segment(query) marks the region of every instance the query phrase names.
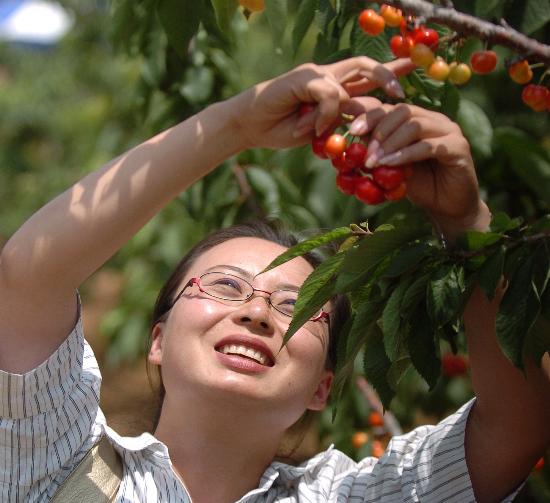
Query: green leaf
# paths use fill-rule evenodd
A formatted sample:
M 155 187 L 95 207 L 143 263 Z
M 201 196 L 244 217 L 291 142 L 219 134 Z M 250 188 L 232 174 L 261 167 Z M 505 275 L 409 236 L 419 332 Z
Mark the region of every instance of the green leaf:
M 456 119 L 472 148 L 474 154 L 482 158 L 489 158 L 492 154 L 493 128 L 489 119 L 481 107 L 475 103 L 463 97 L 460 102 L 458 113 Z
M 388 409 L 395 393 L 388 383 L 387 376 L 391 363 L 386 354 L 384 348 L 383 337 L 381 332 L 375 324 L 373 329 L 366 341 L 363 362 L 363 369 L 367 380 L 374 388 L 377 392 L 385 409 Z
M 293 31 L 292 32 L 292 45 L 295 56 L 301 43 L 313 21 L 315 15 L 315 11 L 318 5 L 318 0 L 302 0 L 299 5 L 298 11 L 296 15 L 296 19 Z
M 529 256 L 515 270 L 501 303 L 496 319 L 496 325 L 497 337 L 502 349 L 508 358 L 519 368 L 523 368 L 522 350 L 526 336 L 535 321 L 540 310 L 540 303 L 532 281 L 532 275 L 534 263 L 533 257 Z
M 493 215 L 490 226 L 490 231 L 498 233 L 505 233 L 512 230 L 517 229 L 522 223 L 522 218 L 513 218 L 509 217 L 506 213 L 502 212 L 498 212 Z
M 426 297 L 426 290 L 430 277 L 430 273 L 425 273 L 420 276 L 418 276 L 410 286 L 405 293 L 401 303 L 401 314 L 405 321 L 413 317 L 413 313 L 421 301 L 425 301 Z
M 402 224 L 397 227 L 387 226 L 381 226 L 376 229 L 375 232 L 362 238 L 359 244 L 346 252 L 346 256 L 339 275 L 336 281 L 336 292 L 343 293 L 351 287 L 356 286 L 362 282 L 372 268 L 378 264 L 381 260 L 386 259 L 389 255 L 409 241 L 417 237 L 423 228 Z
M 478 272 L 477 277 L 479 285 L 484 292 L 488 299 L 492 300 L 494 297 L 496 289 L 500 283 L 502 278 L 504 267 L 506 250 L 504 246 L 500 246 L 493 254 L 488 257 Z
M 527 0 L 524 8 L 522 22 L 519 30 L 526 35 L 530 35 L 534 32 L 543 27 L 550 19 L 550 0 Z
M 336 12 L 330 0 L 318 0 L 318 8 L 315 13 L 315 21 L 318 27 L 322 34 L 326 34 L 328 30 L 329 25 L 336 15 Z
M 423 302 L 415 312 L 411 319 L 409 335 L 406 340 L 406 344 L 414 367 L 430 387 L 430 390 L 434 388 L 440 375 L 441 369 L 441 363 L 439 357 L 439 351 L 435 341 L 435 337 L 425 305 Z
M 502 8 L 505 3 L 500 0 L 476 0 L 475 5 L 475 15 L 487 19 L 493 17 L 502 17 Z
M 275 47 L 281 47 L 283 40 L 284 33 L 287 21 L 287 0 L 265 0 L 265 15 L 267 18 L 269 26 L 271 30 L 273 41 Z
M 213 5 L 218 26 L 223 33 L 230 33 L 231 29 L 231 22 L 236 10 L 237 10 L 238 4 L 235 0 L 211 0 L 212 5 Z M 195 2 L 190 2 L 191 4 L 195 5 Z M 191 6 L 188 10 L 192 10 Z
M 433 246 L 428 243 L 422 242 L 416 242 L 403 246 L 391 260 L 382 277 L 397 277 L 413 269 L 426 257 L 430 255 L 430 253 L 436 250 Z
M 281 210 L 280 205 L 280 199 L 279 186 L 269 172 L 262 168 L 254 166 L 249 166 L 245 172 L 248 180 L 253 189 L 258 193 L 262 195 L 262 201 L 269 215 L 279 215 Z
M 335 240 L 344 238 L 352 233 L 350 227 L 339 227 L 319 236 L 316 236 L 303 241 L 292 247 L 272 261 L 262 272 L 263 273 L 268 271 L 298 256 L 300 256 L 322 245 L 326 244 Z
M 508 163 L 506 167 L 513 170 L 519 178 L 531 188 L 542 201 L 548 201 L 550 193 L 550 163 L 547 155 L 538 142 L 534 140 L 530 135 L 520 130 L 509 127 L 495 128 L 494 144 L 496 148 L 502 151 L 506 157 Z
M 431 275 L 427 293 L 427 304 L 428 312 L 434 327 L 438 329 L 457 318 L 462 304 L 463 295 L 465 291 L 464 272 L 464 268 L 456 264 L 444 264 Z
M 201 11 L 200 4 L 189 0 L 158 0 L 156 7 L 158 17 L 170 43 L 180 57 L 185 60 L 188 54 L 188 49 L 191 38 L 195 35 L 199 27 Z
M 550 215 L 545 215 L 538 220 L 529 227 L 526 232 L 530 235 L 540 233 L 549 233 L 550 238 Z
M 408 356 L 403 356 L 392 362 L 390 368 L 387 373 L 386 377 L 389 385 L 392 390 L 397 391 L 399 383 L 411 366 L 412 362 L 411 358 Z
M 491 232 L 485 232 L 470 230 L 461 235 L 457 241 L 458 246 L 463 249 L 470 251 L 476 251 L 496 243 L 502 239 L 502 234 Z
M 456 120 L 459 108 L 460 100 L 460 93 L 455 85 L 448 82 L 446 82 L 443 88 L 443 93 L 441 99 L 441 112 L 448 116 L 453 120 Z
M 381 35 L 373 37 L 365 34 L 361 29 L 357 22 L 354 22 L 350 33 L 350 45 L 353 56 L 366 55 L 381 62 L 386 62 L 391 61 L 394 57 L 385 38 Z
M 296 303 L 293 317 L 288 329 L 284 337 L 283 346 L 294 335 L 299 328 L 319 311 L 330 299 L 334 294 L 334 281 L 332 281 L 333 276 L 340 266 L 344 258 L 343 254 L 336 254 L 323 262 L 311 273 L 305 281 L 300 289 Z
M 401 327 L 401 304 L 404 296 L 411 284 L 414 278 L 410 278 L 400 282 L 390 296 L 384 308 L 382 315 L 382 329 L 384 336 L 384 342 L 386 353 L 392 362 L 399 356 L 400 349 L 399 338 L 399 331 Z
M 408 79 L 412 86 L 428 98 L 433 106 L 434 103 L 439 101 L 442 93 L 443 83 L 434 80 L 427 76 L 423 70 L 418 69 L 408 75 Z

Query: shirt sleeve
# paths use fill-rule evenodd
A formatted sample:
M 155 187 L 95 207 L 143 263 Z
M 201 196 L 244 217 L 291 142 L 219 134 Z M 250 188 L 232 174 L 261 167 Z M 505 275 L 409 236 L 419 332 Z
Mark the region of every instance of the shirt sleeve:
M 383 456 L 378 461 L 374 458 L 366 458 L 353 466 L 339 481 L 338 493 L 346 488 L 345 501 L 356 501 L 375 503 L 419 502 L 426 503 L 457 503 L 476 502 L 466 462 L 464 443 L 466 423 L 475 399 L 472 399 L 453 414 L 435 426 L 422 426 L 406 434 L 392 438 Z M 511 502 L 519 489 L 501 501 L 504 503 Z
M 90 346 L 84 339 L 79 307 L 78 321 L 70 334 L 51 356 L 36 368 L 24 374 L 16 374 L 0 371 L 0 502 L 31 502 L 49 500 L 62 482 L 86 453 L 99 439 L 104 429 L 105 419 L 99 407 L 99 394 L 101 377 L 96 359 Z

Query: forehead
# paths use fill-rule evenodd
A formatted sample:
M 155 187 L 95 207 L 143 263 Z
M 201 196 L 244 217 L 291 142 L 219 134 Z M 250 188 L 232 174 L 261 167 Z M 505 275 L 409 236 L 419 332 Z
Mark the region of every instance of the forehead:
M 253 277 L 257 275 L 274 259 L 287 250 L 287 248 L 276 243 L 259 238 L 249 237 L 240 237 L 231 239 L 213 247 L 198 257 L 191 268 L 192 275 L 198 275 L 213 267 L 225 265 L 230 265 L 245 270 Z M 255 278 L 263 282 L 283 281 L 300 286 L 314 268 L 302 257 L 297 257 Z

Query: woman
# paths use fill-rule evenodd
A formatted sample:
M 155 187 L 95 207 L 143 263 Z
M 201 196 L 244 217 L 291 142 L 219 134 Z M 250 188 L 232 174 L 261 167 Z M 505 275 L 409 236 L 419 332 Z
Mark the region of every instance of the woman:
M 305 65 L 205 110 L 140 145 L 84 178 L 32 216 L 2 249 L 0 265 L 0 392 L 0 465 L 2 501 L 48 501 L 73 468 L 103 434 L 123 459 L 124 471 L 116 501 L 181 501 L 208 502 L 255 501 L 446 501 L 499 501 L 516 490 L 549 443 L 549 376 L 528 362 L 526 378 L 508 363 L 496 344 L 493 325 L 497 301 L 490 303 L 477 291 L 467 307 L 466 322 L 474 385 L 478 398 L 436 427 L 423 427 L 393 441 L 380 461 L 368 457 L 357 465 L 333 449 L 296 468 L 272 462 L 285 431 L 306 411 L 324 408 L 333 376 L 327 360 L 330 323 L 322 312 L 303 326 L 282 351 L 278 352 L 291 312 L 294 293 L 313 268 L 305 258 L 297 258 L 265 274 L 258 273 L 287 246 L 264 236 L 227 239 L 199 253 L 174 277 L 153 329 L 149 361 L 161 368 L 166 393 L 155 434 L 123 439 L 107 427 L 98 405 L 100 377 L 92 350 L 84 343 L 75 289 L 175 196 L 233 154 L 250 147 L 284 148 L 303 144 L 333 125 L 343 111 L 356 116 L 351 132 L 371 135 L 369 164 L 419 161 L 409 182 L 409 199 L 425 209 L 439 230 L 451 241 L 465 229 L 487 229 L 491 214 L 480 198 L 469 147 L 457 126 L 442 115 L 407 105 L 392 106 L 359 96 L 378 86 L 397 98 L 403 94 L 395 77 L 413 69 L 407 60 L 382 65 L 363 57 L 324 66 Z M 296 110 L 301 102 L 317 103 L 316 113 L 299 118 Z

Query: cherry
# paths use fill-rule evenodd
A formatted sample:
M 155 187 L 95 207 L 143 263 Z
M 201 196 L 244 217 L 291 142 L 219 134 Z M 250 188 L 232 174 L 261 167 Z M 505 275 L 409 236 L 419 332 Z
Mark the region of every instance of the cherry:
M 298 113 L 299 117 L 302 117 L 314 111 L 316 106 L 312 103 L 302 103 L 299 108 Z
M 402 11 L 400 9 L 390 6 L 386 4 L 382 4 L 380 8 L 380 14 L 384 19 L 386 24 L 391 27 L 399 27 L 403 19 Z
M 411 49 L 414 47 L 414 41 L 411 36 L 405 35 L 394 35 L 390 40 L 390 47 L 393 54 L 398 58 L 402 58 L 409 57 Z
M 335 158 L 341 156 L 346 148 L 346 141 L 345 137 L 339 134 L 333 134 L 328 137 L 325 143 L 324 150 L 327 156 L 331 158 Z
M 352 436 L 351 441 L 352 445 L 355 449 L 359 449 L 368 442 L 369 438 L 369 436 L 366 432 L 362 431 L 356 431 Z
M 419 43 L 421 44 L 416 44 L 411 48 L 410 53 L 410 57 L 412 62 L 418 66 L 425 68 L 427 68 L 434 62 L 435 58 L 433 51 L 426 45 Z
M 332 159 L 331 162 L 334 168 L 336 168 L 339 172 L 343 173 L 345 172 L 349 172 L 353 170 L 353 166 L 350 166 L 347 161 L 347 157 L 346 152 L 344 152 L 339 156 L 337 157 Z
M 462 85 L 469 81 L 471 77 L 471 70 L 469 66 L 464 63 L 452 62 L 449 66 L 450 70 L 448 80 L 452 83 L 456 85 Z
M 372 9 L 365 9 L 359 14 L 358 22 L 362 30 L 366 33 L 372 36 L 377 36 L 384 30 L 385 24 L 384 18 Z
M 328 138 L 331 134 L 331 132 L 326 132 L 321 135 L 314 137 L 311 143 L 312 149 L 316 156 L 322 159 L 326 159 L 329 157 L 325 151 L 325 145 Z
M 434 29 L 428 28 L 424 26 L 421 26 L 413 30 L 413 39 L 416 44 L 423 44 L 427 46 L 434 51 L 436 51 L 438 46 L 439 41 L 439 37 L 438 33 Z
M 468 363 L 465 357 L 461 355 L 455 355 L 451 353 L 447 353 L 442 356 L 442 371 L 443 375 L 450 378 L 451 377 L 462 376 L 466 374 L 468 366 Z
M 411 29 L 414 24 L 414 17 L 410 15 L 405 18 L 403 18 L 400 24 L 400 31 L 403 36 L 412 36 L 414 30 Z
M 406 195 L 407 191 L 407 187 L 405 182 L 400 182 L 402 183 L 393 189 L 385 191 L 385 198 L 390 201 L 397 201 L 403 199 Z
M 383 444 L 378 440 L 373 440 L 371 446 L 371 450 L 372 456 L 379 458 L 383 456 L 385 450 Z
M 526 105 L 527 105 L 533 110 L 537 112 L 543 111 L 547 109 L 550 91 L 545 87 L 541 85 L 529 84 L 523 88 L 522 95 L 522 99 Z
M 368 417 L 368 424 L 371 426 L 376 427 L 383 426 L 384 424 L 384 420 L 382 415 L 377 411 L 371 411 Z
M 532 80 L 533 76 L 533 72 L 529 65 L 528 60 L 523 60 L 513 64 L 508 67 L 508 73 L 511 79 L 515 82 L 519 84 L 526 84 Z
M 357 181 L 355 188 L 355 195 L 358 199 L 367 204 L 374 205 L 382 203 L 385 199 L 384 192 L 381 187 L 377 185 L 374 181 L 367 177 L 364 177 Z
M 544 467 L 545 461 L 544 462 L 544 457 L 541 457 L 534 466 L 533 469 L 539 471 L 537 470 L 541 470 Z
M 397 188 L 404 180 L 404 174 L 401 168 L 388 166 L 379 166 L 372 171 L 374 181 L 382 188 L 387 191 Z
M 428 75 L 435 80 L 442 81 L 446 80 L 450 73 L 450 68 L 448 64 L 441 58 L 437 57 L 435 61 L 431 64 L 427 71 Z
M 355 142 L 348 146 L 345 152 L 345 161 L 350 169 L 357 168 L 363 168 L 364 166 L 367 155 L 367 148 L 364 144 L 359 142 Z
M 472 69 L 475 73 L 482 74 L 486 74 L 491 72 L 495 69 L 497 62 L 497 56 L 495 52 L 491 50 L 481 50 L 473 53 L 470 60 L 471 65 Z
M 340 191 L 348 195 L 355 195 L 357 184 L 363 178 L 354 171 L 350 171 L 352 172 L 344 173 L 340 172 L 336 177 L 336 184 Z

